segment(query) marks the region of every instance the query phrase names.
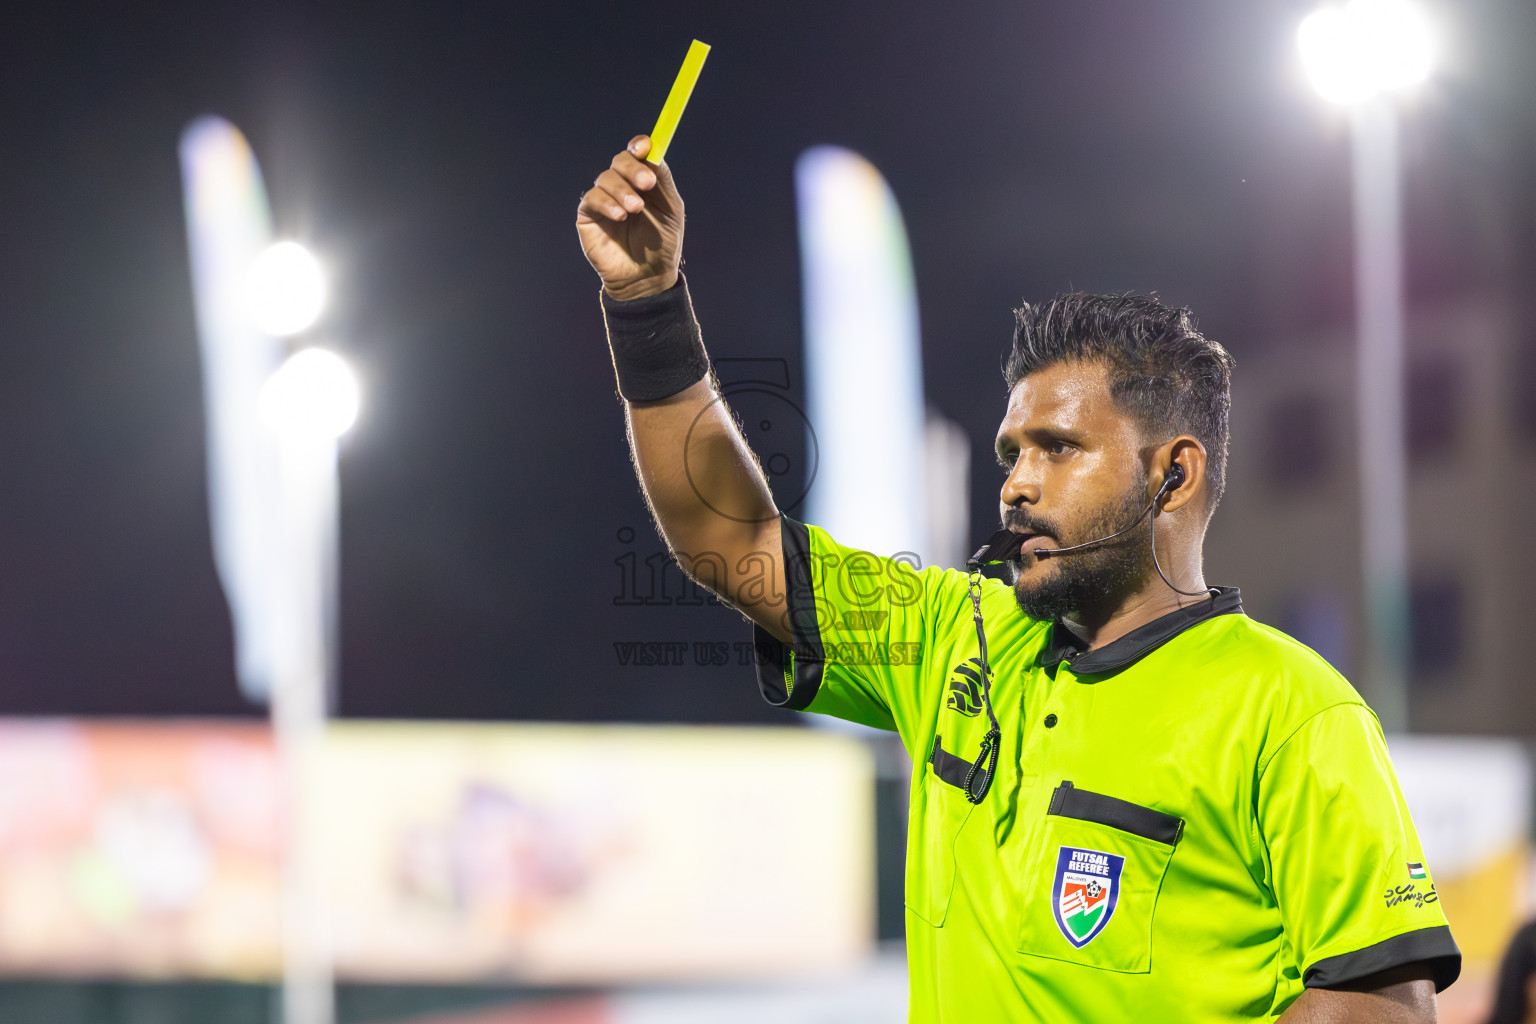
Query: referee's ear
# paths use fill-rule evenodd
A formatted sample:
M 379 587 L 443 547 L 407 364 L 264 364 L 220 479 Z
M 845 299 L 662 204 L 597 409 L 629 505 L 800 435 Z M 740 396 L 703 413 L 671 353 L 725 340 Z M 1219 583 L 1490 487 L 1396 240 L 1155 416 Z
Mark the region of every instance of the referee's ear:
M 1155 449 L 1152 456 L 1148 482 L 1149 500 L 1155 497 L 1172 475 L 1175 479 L 1159 502 L 1161 512 L 1174 512 L 1183 507 L 1204 508 L 1207 489 L 1207 457 L 1205 448 L 1197 438 L 1186 434 L 1178 437 Z M 1178 480 L 1175 465 L 1182 471 L 1183 480 Z

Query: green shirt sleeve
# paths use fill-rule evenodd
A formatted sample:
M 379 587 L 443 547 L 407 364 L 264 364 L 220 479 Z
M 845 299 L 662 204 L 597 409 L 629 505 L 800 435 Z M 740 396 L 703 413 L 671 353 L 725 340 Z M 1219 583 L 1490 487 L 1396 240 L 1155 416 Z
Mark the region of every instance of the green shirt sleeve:
M 1453 982 L 1460 972 L 1460 953 L 1451 935 L 1375 716 L 1366 707 L 1351 702 L 1326 708 L 1307 719 L 1260 768 L 1257 823 L 1268 854 L 1270 881 L 1289 944 L 1306 987 L 1329 988 L 1410 963 L 1426 962 L 1439 990 Z
M 901 557 L 885 557 L 841 545 L 821 529 L 786 518 L 781 521 L 785 561 L 786 614 L 793 641 L 789 649 L 760 628 L 755 630 L 759 684 L 765 698 L 775 706 L 826 714 L 883 729 L 903 732 L 939 694 L 927 692 L 921 667 L 937 609 L 965 597 L 965 577 L 957 572 L 932 568 L 920 570 Z

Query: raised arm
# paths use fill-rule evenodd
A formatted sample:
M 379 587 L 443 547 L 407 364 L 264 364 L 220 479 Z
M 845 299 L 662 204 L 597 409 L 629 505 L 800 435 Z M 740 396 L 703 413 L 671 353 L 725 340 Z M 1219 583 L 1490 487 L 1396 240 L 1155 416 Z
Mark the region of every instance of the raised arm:
M 625 405 L 629 441 L 643 491 L 663 537 L 684 570 L 779 639 L 791 640 L 785 616 L 783 560 L 777 509 L 761 469 L 713 385 L 679 271 L 685 211 L 668 166 L 646 163 L 650 138 L 638 135 L 598 178 L 579 203 L 576 225 L 584 252 L 602 280 L 609 335 Z

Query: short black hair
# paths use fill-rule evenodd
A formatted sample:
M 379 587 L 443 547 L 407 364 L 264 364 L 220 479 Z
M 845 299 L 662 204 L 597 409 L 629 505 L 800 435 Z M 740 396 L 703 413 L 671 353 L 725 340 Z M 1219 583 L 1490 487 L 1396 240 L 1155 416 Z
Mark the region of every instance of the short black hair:
M 1101 361 L 1108 364 L 1112 397 L 1149 436 L 1188 433 L 1206 447 L 1209 508 L 1213 510 L 1224 490 L 1229 437 L 1231 355 L 1219 344 L 1203 336 L 1190 309 L 1165 305 L 1154 297 L 1130 294 L 1105 295 L 1074 292 L 1059 295 L 1046 304 L 1024 304 L 1015 310 L 1016 328 L 1003 371 L 1009 392 L 1028 375 L 1048 366 L 1067 361 Z

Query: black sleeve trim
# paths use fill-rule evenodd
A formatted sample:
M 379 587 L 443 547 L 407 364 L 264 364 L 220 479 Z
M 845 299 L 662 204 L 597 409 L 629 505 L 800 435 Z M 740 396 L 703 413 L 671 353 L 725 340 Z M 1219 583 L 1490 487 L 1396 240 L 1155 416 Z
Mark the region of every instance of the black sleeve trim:
M 786 613 L 791 630 L 794 657 L 792 680 L 785 675 L 790 649 L 760 626 L 754 625 L 754 642 L 758 683 L 764 699 L 772 706 L 801 711 L 812 702 L 820 686 L 825 659 L 816 615 L 814 583 L 811 572 L 809 532 L 805 525 L 781 515 L 781 539 L 785 567 Z
M 1444 990 L 1458 978 L 1461 968 L 1461 954 L 1447 925 L 1441 925 L 1404 933 L 1355 951 L 1322 959 L 1307 967 L 1303 977 L 1304 985 L 1313 988 L 1327 988 L 1340 985 L 1373 975 L 1385 970 L 1423 961 L 1429 966 L 1437 992 Z
M 1137 836 L 1168 845 L 1176 845 L 1181 836 L 1184 820 L 1176 816 L 1114 797 L 1075 788 L 1070 781 L 1065 781 L 1054 791 L 1047 813 L 1106 825 Z
M 966 790 L 966 782 L 973 766 L 972 763 L 943 749 L 940 736 L 935 736 L 933 750 L 929 760 L 937 777 L 942 781 L 961 790 Z M 983 769 L 978 774 L 984 779 L 987 772 Z M 985 788 L 980 780 L 976 784 L 984 792 Z

